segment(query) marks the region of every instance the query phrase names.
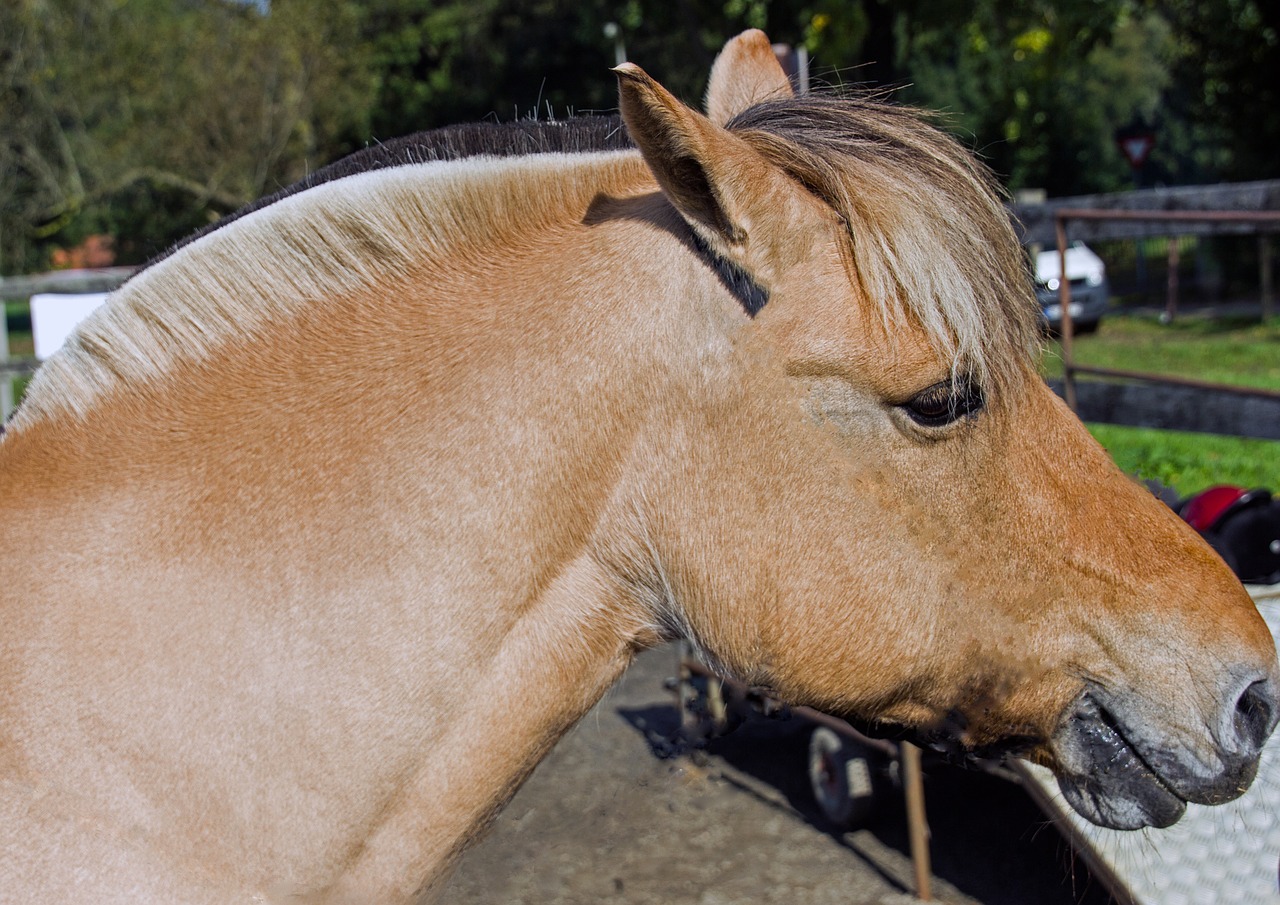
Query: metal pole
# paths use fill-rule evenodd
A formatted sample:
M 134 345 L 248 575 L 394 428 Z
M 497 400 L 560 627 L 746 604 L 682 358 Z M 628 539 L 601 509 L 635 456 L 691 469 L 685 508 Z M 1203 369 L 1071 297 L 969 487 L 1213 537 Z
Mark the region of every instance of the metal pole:
M 677 706 L 681 731 L 687 736 L 694 727 L 696 720 L 689 708 L 689 703 L 692 698 L 692 672 L 689 668 L 692 654 L 689 642 L 683 640 L 678 643 L 677 664 L 677 681 L 676 688 Z
M 917 898 L 922 901 L 933 901 L 931 886 L 931 868 L 929 846 L 929 832 L 924 802 L 923 776 L 921 766 L 921 750 L 909 742 L 903 742 L 900 747 L 900 753 L 906 801 L 910 849 L 915 872 L 915 882 Z
M 1264 321 L 1270 318 L 1273 314 L 1274 299 L 1273 294 L 1271 243 L 1269 233 L 1260 233 L 1258 238 L 1259 254 L 1261 316 Z
M 10 374 L 6 373 L 0 376 L 0 423 L 6 420 L 14 408 L 13 387 L 13 378 Z M 7 308 L 4 300 L 0 298 L 0 363 L 8 363 L 10 353 L 7 330 Z
M 728 715 L 722 679 L 718 675 L 707 678 L 707 698 L 708 712 L 715 730 L 718 733 L 723 732 L 727 725 Z
M 1161 319 L 1163 323 L 1171 324 L 1176 316 L 1178 304 L 1178 272 L 1180 260 L 1179 239 L 1175 236 L 1167 239 L 1167 290 L 1165 311 Z
M 621 28 L 617 23 L 612 21 L 604 24 L 603 29 L 604 36 L 614 42 L 615 61 L 615 65 L 620 66 L 627 61 L 627 56 Z
M 1059 286 L 1060 327 L 1064 374 L 1064 395 L 1067 405 L 1074 412 L 1078 410 L 1074 377 L 1073 342 L 1073 323 L 1070 310 L 1071 299 L 1070 284 L 1067 274 L 1066 257 L 1067 245 L 1065 225 L 1065 219 L 1060 213 L 1055 216 L 1055 229 L 1060 263 Z

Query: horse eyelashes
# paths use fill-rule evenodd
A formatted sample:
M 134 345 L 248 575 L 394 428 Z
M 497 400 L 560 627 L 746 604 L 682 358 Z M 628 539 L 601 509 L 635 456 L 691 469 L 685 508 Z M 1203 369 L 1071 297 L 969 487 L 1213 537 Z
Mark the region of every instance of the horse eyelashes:
M 926 427 L 941 427 L 977 413 L 984 406 L 984 399 L 980 390 L 968 383 L 957 384 L 946 380 L 922 391 L 901 406 L 915 422 Z

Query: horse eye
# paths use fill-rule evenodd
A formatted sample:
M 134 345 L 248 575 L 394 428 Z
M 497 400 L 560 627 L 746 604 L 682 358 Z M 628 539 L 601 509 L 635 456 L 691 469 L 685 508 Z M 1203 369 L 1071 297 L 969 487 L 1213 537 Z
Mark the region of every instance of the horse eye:
M 916 423 L 926 427 L 941 427 L 973 415 L 980 411 L 985 403 L 982 393 L 978 388 L 967 382 L 943 381 L 922 391 L 900 406 Z

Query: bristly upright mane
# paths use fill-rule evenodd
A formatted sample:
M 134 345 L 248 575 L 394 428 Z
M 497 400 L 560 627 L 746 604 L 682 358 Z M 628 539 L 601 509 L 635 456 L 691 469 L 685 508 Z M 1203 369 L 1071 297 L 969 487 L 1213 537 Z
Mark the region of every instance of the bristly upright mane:
M 231 215 L 170 249 L 121 288 L 38 373 L 14 419 L 15 428 L 55 412 L 83 413 L 102 388 L 132 377 L 161 375 L 169 363 L 184 356 L 204 356 L 226 336 L 241 336 L 306 302 L 368 283 L 372 272 L 403 274 L 421 265 L 421 251 L 406 242 L 444 247 L 475 214 L 475 205 L 460 213 L 445 180 L 409 183 L 398 175 L 430 162 L 465 180 L 509 179 L 510 193 L 519 195 L 533 170 L 520 163 L 567 153 L 625 150 L 633 146 L 617 117 L 593 117 L 563 121 L 465 125 L 421 133 L 365 149 Z M 769 101 L 749 109 L 728 124 L 731 130 L 839 213 L 847 223 L 859 280 L 888 326 L 913 319 L 959 372 L 990 390 L 1013 384 L 1031 363 L 1040 343 L 1039 320 L 1025 261 L 993 178 L 970 154 L 914 111 L 854 97 L 825 94 Z M 549 194 L 506 217 L 528 229 L 560 200 Z M 492 186 L 482 193 L 497 224 L 510 200 Z M 199 261 L 176 253 L 197 239 L 207 244 Z M 260 219 L 266 214 L 271 225 L 226 229 Z M 334 184 L 319 203 L 312 189 Z
M 226 226 L 244 216 L 288 197 L 337 179 L 370 171 L 414 164 L 465 159 L 478 156 L 503 158 L 536 154 L 628 150 L 634 148 L 619 115 L 575 117 L 563 120 L 526 120 L 504 123 L 488 122 L 459 124 L 420 132 L 368 146 L 317 170 L 295 183 L 259 199 L 180 240 L 148 262 L 148 267 L 208 233 Z
M 498 243 L 514 231 L 539 228 L 574 193 L 595 193 L 593 185 L 576 185 L 571 178 L 578 159 L 591 155 L 604 170 L 621 165 L 618 148 L 632 147 L 618 117 L 581 118 L 574 120 L 465 125 L 421 133 L 363 150 L 318 171 L 295 185 L 252 204 L 173 247 L 138 272 L 72 333 L 61 350 L 41 367 L 9 425 L 16 431 L 49 416 L 85 414 L 105 389 L 135 380 L 160 379 L 175 361 L 205 358 L 230 337 L 243 338 L 313 302 L 382 282 L 402 280 L 471 232 Z M 199 241 L 202 253 L 192 256 L 187 247 Z

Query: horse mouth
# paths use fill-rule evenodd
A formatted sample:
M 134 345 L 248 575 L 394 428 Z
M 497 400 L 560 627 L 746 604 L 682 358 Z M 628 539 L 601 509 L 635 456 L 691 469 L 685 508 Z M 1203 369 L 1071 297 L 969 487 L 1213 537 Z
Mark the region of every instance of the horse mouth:
M 1100 826 L 1116 829 L 1137 829 L 1148 826 L 1160 828 L 1174 824 L 1186 811 L 1186 802 L 1148 761 L 1126 733 L 1121 722 L 1087 691 L 1079 699 L 1061 729 L 1055 736 L 1053 747 L 1057 757 L 1059 786 L 1068 803 L 1082 816 Z

